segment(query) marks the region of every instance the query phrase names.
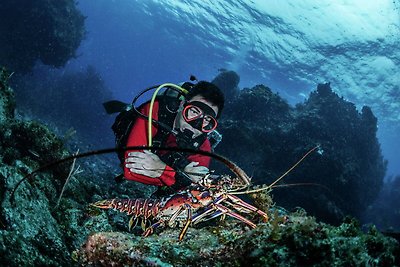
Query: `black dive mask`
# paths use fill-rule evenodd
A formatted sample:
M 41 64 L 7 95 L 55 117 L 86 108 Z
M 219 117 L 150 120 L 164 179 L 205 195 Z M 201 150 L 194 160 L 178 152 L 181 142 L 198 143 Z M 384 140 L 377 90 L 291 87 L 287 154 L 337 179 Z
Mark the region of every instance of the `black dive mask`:
M 184 104 L 184 108 L 182 112 L 183 117 L 186 122 L 194 128 L 204 133 L 208 133 L 212 131 L 216 128 L 218 124 L 216 118 L 215 120 L 216 115 L 213 109 L 204 103 L 199 101 L 194 101 L 192 102 L 188 102 Z

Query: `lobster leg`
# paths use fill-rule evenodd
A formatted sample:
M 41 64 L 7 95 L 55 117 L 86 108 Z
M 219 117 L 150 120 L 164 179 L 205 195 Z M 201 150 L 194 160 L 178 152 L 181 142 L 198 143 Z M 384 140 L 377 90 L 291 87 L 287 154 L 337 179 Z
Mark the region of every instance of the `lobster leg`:
M 242 216 L 232 211 L 228 208 L 224 206 L 219 204 L 215 204 L 216 208 L 220 211 L 221 211 L 221 215 L 225 214 L 229 216 L 237 219 L 249 225 L 250 227 L 255 228 L 256 226 L 254 223 Z
M 202 221 L 206 221 L 215 217 L 218 217 L 213 214 L 211 214 L 212 217 L 211 218 L 203 219 L 210 215 L 213 211 L 215 213 L 217 210 L 214 206 L 210 205 L 210 206 L 201 212 L 200 213 L 196 213 L 194 217 L 192 218 L 192 222 L 195 224 L 200 222 Z M 219 214 L 218 216 L 220 216 Z
M 264 221 L 267 222 L 269 218 L 267 214 L 261 210 L 247 203 L 241 199 L 235 196 L 227 194 L 228 199 L 233 203 L 226 202 L 233 205 L 232 206 L 238 211 L 247 212 L 256 212 L 263 217 Z
M 129 221 L 129 226 L 128 224 L 129 230 L 130 232 L 132 228 L 135 228 L 138 222 L 138 220 L 137 216 L 132 216 L 130 220 Z
M 180 214 L 185 210 L 187 211 L 187 219 L 184 226 L 181 231 L 179 235 L 179 241 L 181 241 L 185 235 L 190 224 L 191 224 L 192 220 L 192 215 L 191 206 L 187 204 L 182 205 L 184 206 L 179 207 L 179 208 L 173 215 L 168 222 L 168 225 L 172 227 L 173 223 Z
M 183 206 L 179 207 L 179 208 L 167 222 L 167 226 L 168 224 L 172 228 L 174 222 L 181 213 L 186 209 L 188 213 L 186 222 L 179 236 L 179 240 L 182 240 L 187 231 L 187 230 L 189 226 L 192 221 L 192 217 L 191 206 L 187 204 Z M 152 234 L 156 228 L 161 227 L 159 226 L 164 226 L 166 220 L 162 219 L 157 222 L 153 224 L 146 229 L 143 234 L 144 238 Z
M 207 216 L 208 217 L 202 216 L 201 221 L 203 221 L 207 221 L 215 218 L 221 216 L 221 220 L 223 220 L 223 217 L 226 215 L 221 212 L 221 211 L 213 209 L 214 210 L 210 210 L 215 212 L 211 214 L 206 214 Z M 198 222 L 196 220 L 196 224 L 197 223 L 201 222 L 200 221 Z
M 144 231 L 142 235 L 145 237 L 149 236 L 150 235 L 154 232 L 154 229 L 158 228 L 160 226 L 164 226 L 164 220 L 159 220 L 159 221 L 155 223 L 150 226 Z
M 168 225 L 171 227 L 173 227 L 173 223 L 179 215 L 183 212 L 186 207 L 184 206 L 180 206 L 178 210 L 174 213 L 168 221 Z
M 220 214 L 216 215 L 215 215 L 215 211 L 216 213 L 217 209 L 214 205 L 214 204 L 218 204 L 225 200 L 226 200 L 226 196 L 223 195 L 218 198 L 211 204 L 205 209 L 201 212 L 196 214 L 192 219 L 193 223 L 198 223 L 202 221 L 206 221 L 216 217 L 221 216 Z M 205 218 L 210 215 L 212 217 L 209 218 Z M 213 212 L 214 212 L 214 214 L 209 214 Z
M 226 215 L 237 219 L 245 223 L 251 227 L 251 228 L 255 228 L 257 226 L 249 220 L 242 216 L 234 212 L 228 208 L 220 204 L 215 204 L 214 202 L 210 208 L 203 212 L 199 214 L 193 219 L 193 223 L 197 223 L 221 216 L 225 216 Z M 207 219 L 206 216 L 211 216 Z
M 189 226 L 192 221 L 192 211 L 190 205 L 186 204 L 185 203 L 185 208 L 187 211 L 187 220 L 185 224 L 180 233 L 179 237 L 179 241 L 181 241 L 186 233 Z

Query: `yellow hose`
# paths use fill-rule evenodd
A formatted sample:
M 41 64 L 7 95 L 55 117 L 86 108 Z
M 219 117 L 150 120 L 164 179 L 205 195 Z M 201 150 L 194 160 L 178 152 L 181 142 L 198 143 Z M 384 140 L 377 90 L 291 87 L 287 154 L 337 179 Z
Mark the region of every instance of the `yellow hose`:
M 148 120 L 148 146 L 152 146 L 152 120 L 153 108 L 154 102 L 159 91 L 161 89 L 165 87 L 171 87 L 179 90 L 185 94 L 189 93 L 188 92 L 187 90 L 177 85 L 170 83 L 167 83 L 160 85 L 155 91 L 150 102 L 150 106 Z

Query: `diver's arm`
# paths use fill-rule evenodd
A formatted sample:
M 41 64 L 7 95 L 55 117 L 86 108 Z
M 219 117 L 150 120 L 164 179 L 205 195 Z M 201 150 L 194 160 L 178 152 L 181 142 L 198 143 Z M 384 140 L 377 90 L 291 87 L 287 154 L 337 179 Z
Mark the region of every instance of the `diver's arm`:
M 212 159 L 208 156 L 203 155 L 199 154 L 188 155 L 188 160 L 191 162 L 197 162 L 199 163 L 198 166 L 203 166 L 207 168 L 209 168 L 211 160 Z M 199 150 L 205 151 L 207 152 L 211 152 L 211 145 L 209 140 L 207 138 L 199 148 Z
M 124 175 L 125 179 L 140 182 L 146 184 L 159 186 L 163 186 L 165 185 L 169 186 L 175 183 L 175 172 L 170 166 L 165 166 L 162 173 L 159 177 L 151 177 L 138 173 L 132 172 L 131 169 L 124 164 Z M 147 146 L 148 141 L 147 136 L 147 120 L 141 117 L 138 117 L 135 122 L 133 126 L 127 141 L 127 146 Z M 153 119 L 158 120 L 158 102 L 154 103 Z M 145 105 L 141 110 L 142 114 L 149 115 L 149 105 Z M 129 151 L 129 150 L 125 152 L 125 160 L 130 159 L 129 153 L 136 152 L 144 152 L 142 151 Z M 157 134 L 157 129 L 154 125 L 152 129 L 153 137 Z M 133 162 L 128 162 L 129 165 Z
M 203 155 L 199 154 L 193 154 L 188 157 L 189 164 L 185 167 L 184 171 L 187 172 L 188 175 L 191 180 L 196 183 L 200 181 L 208 172 L 209 174 L 209 167 L 211 158 L 208 156 Z M 204 143 L 199 147 L 199 150 L 210 152 L 211 152 L 211 145 L 208 139 L 206 139 Z
M 181 171 L 176 172 L 173 167 L 167 165 L 156 155 L 150 152 L 145 153 L 142 151 L 141 157 L 147 157 L 143 154 L 152 154 L 151 159 L 152 157 L 155 163 L 146 165 L 144 159 L 133 160 L 129 160 L 129 154 L 135 151 L 127 151 L 125 154 L 125 160 L 129 162 L 124 167 L 124 175 L 127 180 L 131 180 L 147 184 L 159 186 L 172 186 L 175 188 L 181 188 L 188 185 L 192 182 L 196 182 L 201 176 L 195 175 L 185 175 L 184 171 L 203 174 L 207 173 L 210 162 L 210 157 L 198 154 L 194 154 L 185 159 L 186 164 L 182 166 L 183 172 Z M 147 135 L 147 121 L 143 118 L 139 117 L 135 122 L 128 139 L 127 146 L 146 146 L 148 142 Z M 201 145 L 200 150 L 211 152 L 211 146 L 209 141 L 207 138 L 204 143 Z M 153 119 L 158 120 L 158 102 L 155 102 L 153 114 Z M 141 111 L 143 114 L 148 115 L 149 111 L 149 105 L 146 105 Z M 157 128 L 153 125 L 153 138 L 157 132 Z M 162 166 L 155 162 L 157 158 L 162 164 Z M 133 161 L 138 163 L 135 165 L 129 165 Z M 156 166 L 154 171 L 151 166 Z

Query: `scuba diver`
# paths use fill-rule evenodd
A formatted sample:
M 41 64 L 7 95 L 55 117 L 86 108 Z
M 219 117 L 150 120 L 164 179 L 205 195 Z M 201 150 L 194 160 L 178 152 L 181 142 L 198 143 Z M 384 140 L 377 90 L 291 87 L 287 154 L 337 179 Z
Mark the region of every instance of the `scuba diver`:
M 136 111 L 140 116 L 131 117 L 129 130 L 117 128 L 127 126 L 117 122 L 113 124 L 113 129 L 116 134 L 118 147 L 118 131 L 125 130 L 125 135 L 123 143 L 126 147 L 133 146 L 145 146 L 149 143 L 149 139 L 153 139 L 153 146 L 187 148 L 211 152 L 213 148 L 220 141 L 221 137 L 215 129 L 224 106 L 224 96 L 220 89 L 212 83 L 200 80 L 197 84 L 186 83 L 182 86 L 186 92 L 182 97 L 170 96 L 156 97 L 154 102 L 142 104 Z M 160 187 L 152 196 L 156 197 L 162 197 L 173 193 L 189 185 L 193 182 L 198 182 L 203 176 L 209 172 L 210 157 L 198 154 L 194 154 L 172 151 L 155 150 L 131 151 L 127 150 L 119 156 L 123 167 L 123 174 L 116 178 L 129 180 Z M 149 115 L 154 123 L 149 129 Z

